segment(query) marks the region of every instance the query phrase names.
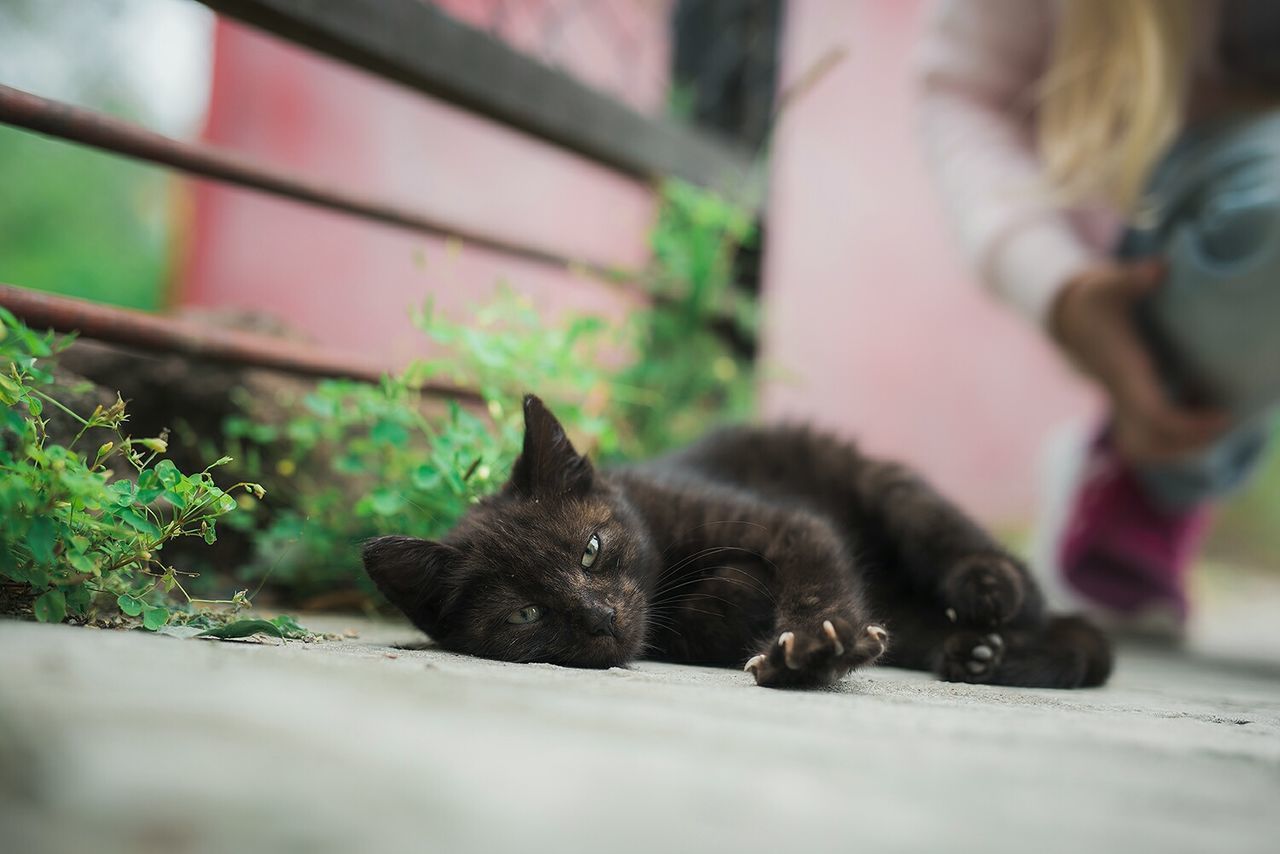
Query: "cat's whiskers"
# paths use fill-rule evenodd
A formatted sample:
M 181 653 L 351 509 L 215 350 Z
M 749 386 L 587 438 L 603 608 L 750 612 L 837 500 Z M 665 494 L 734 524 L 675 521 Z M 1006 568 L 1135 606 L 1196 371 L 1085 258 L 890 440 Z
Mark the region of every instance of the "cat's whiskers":
M 723 576 L 711 576 L 713 578 L 731 583 L 737 583 L 759 592 L 767 598 L 773 605 L 777 606 L 777 601 L 769 588 L 757 577 L 739 567 L 728 565 L 719 565 L 711 569 L 719 569 L 739 573 L 743 578 L 730 578 Z
M 671 571 L 677 571 L 705 556 L 721 550 L 736 550 L 746 552 L 753 555 L 758 556 L 753 552 L 742 547 L 729 545 L 713 545 L 701 549 L 685 557 L 673 564 L 668 569 Z
M 714 554 L 718 552 L 731 551 L 739 552 L 759 559 L 770 565 L 776 572 L 777 568 L 773 563 L 759 553 L 743 547 L 728 545 L 721 545 L 705 548 L 687 556 L 664 570 L 658 575 L 657 586 L 661 590 L 661 582 L 696 561 Z
M 682 576 L 658 587 L 652 596 L 653 601 L 660 601 L 672 592 L 683 587 L 703 582 L 713 582 L 717 580 L 746 587 L 768 598 L 770 602 L 776 605 L 776 599 L 768 588 L 757 578 L 747 571 L 733 565 L 718 565 L 708 568 L 695 577 L 690 578 Z M 740 574 L 743 578 L 735 578 L 722 575 L 706 574 L 713 570 L 723 570 Z M 722 549 L 737 549 L 737 547 L 718 547 Z
M 664 603 L 670 601 L 670 595 L 676 591 L 691 586 L 701 584 L 710 580 L 709 577 L 703 576 L 691 579 L 686 579 L 663 590 L 660 596 L 655 596 L 655 602 L 660 602 Z
M 714 594 L 698 592 L 697 591 L 684 593 L 670 601 L 674 603 L 679 602 L 683 602 L 692 598 L 702 598 L 715 600 L 737 609 L 745 613 L 745 610 L 741 604 L 732 600 L 721 597 Z
M 685 606 L 681 609 L 684 611 L 701 615 L 708 617 L 715 618 L 723 616 L 722 614 L 715 613 L 702 610 L 688 606 Z
M 745 611 L 740 604 L 711 593 L 694 591 L 683 593 L 673 597 L 669 594 L 685 586 L 704 581 L 714 582 L 721 581 L 730 584 L 735 584 L 756 593 L 761 593 L 776 605 L 774 598 L 770 592 L 757 586 L 753 586 L 739 579 L 729 578 L 721 576 L 714 576 L 707 579 L 695 579 L 684 585 L 679 585 L 668 591 L 668 596 L 653 604 L 658 605 L 670 605 L 688 597 L 697 596 L 716 599 L 736 607 L 740 610 Z
M 651 619 L 649 622 L 657 627 L 674 633 L 681 637 L 683 636 L 674 620 L 667 619 L 663 620 L 655 619 Z
M 428 516 L 434 522 L 438 516 L 432 513 L 422 506 L 408 497 L 408 495 L 400 491 L 396 491 L 396 494 L 407 503 Z
M 768 527 L 758 523 L 746 520 L 734 519 L 726 519 L 724 520 L 715 520 L 703 523 L 694 527 L 687 532 L 685 537 L 670 544 L 662 553 L 662 557 L 666 557 L 669 552 L 678 545 L 682 545 L 692 539 L 692 534 L 697 531 L 713 525 L 726 524 L 734 524 L 747 525 L 759 528 L 768 532 Z

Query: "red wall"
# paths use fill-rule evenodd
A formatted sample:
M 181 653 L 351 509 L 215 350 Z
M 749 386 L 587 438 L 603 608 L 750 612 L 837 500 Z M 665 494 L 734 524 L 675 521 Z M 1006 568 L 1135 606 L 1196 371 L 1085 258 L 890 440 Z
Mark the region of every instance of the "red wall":
M 421 210 L 439 220 L 602 264 L 637 266 L 644 262 L 655 202 L 650 187 L 567 152 L 232 23 L 219 21 L 215 35 L 214 80 L 205 138 L 212 143 L 315 178 Z M 569 306 L 617 317 L 632 303 L 615 288 L 558 269 L 221 185 L 201 183 L 196 192 L 193 233 L 178 301 L 192 305 L 255 310 L 277 315 L 318 341 L 345 350 L 356 349 L 398 364 L 423 345 L 407 318 L 407 309 L 431 295 L 442 310 L 457 315 L 486 298 L 505 280 L 552 312 Z M 581 39 L 582 14 L 569 15 L 576 4 L 505 4 L 513 13 L 492 21 L 495 3 L 454 0 L 444 4 L 464 18 L 538 51 L 539 58 L 555 63 L 560 55 L 569 69 L 641 108 L 655 108 L 666 89 L 666 3 L 615 3 L 606 36 Z M 631 39 L 639 46 L 631 53 L 617 47 Z

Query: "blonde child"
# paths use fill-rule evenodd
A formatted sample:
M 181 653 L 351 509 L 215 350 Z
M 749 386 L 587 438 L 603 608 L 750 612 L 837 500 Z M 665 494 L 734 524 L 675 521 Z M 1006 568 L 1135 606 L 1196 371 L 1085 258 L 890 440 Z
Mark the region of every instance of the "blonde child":
M 921 47 L 920 98 L 928 150 L 942 195 L 975 268 L 989 288 L 1036 324 L 1084 374 L 1098 383 L 1110 402 L 1108 417 L 1090 441 L 1055 557 L 1059 579 L 1096 611 L 1135 621 L 1157 615 L 1176 630 L 1187 617 L 1186 572 L 1203 538 L 1210 501 L 1236 488 L 1256 465 L 1268 438 L 1268 416 L 1280 392 L 1280 289 L 1280 4 L 1259 0 L 941 0 L 932 10 Z

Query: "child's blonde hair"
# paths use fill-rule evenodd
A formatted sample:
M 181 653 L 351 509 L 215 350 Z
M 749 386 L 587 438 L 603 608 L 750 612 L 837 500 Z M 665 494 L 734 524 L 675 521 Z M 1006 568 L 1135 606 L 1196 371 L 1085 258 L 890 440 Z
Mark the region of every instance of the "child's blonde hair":
M 1037 139 L 1049 178 L 1064 201 L 1075 202 L 1095 197 L 1109 201 L 1126 214 L 1134 213 L 1150 171 L 1182 124 L 1192 37 L 1192 0 L 1067 0 L 1062 4 L 1049 67 L 1041 85 Z

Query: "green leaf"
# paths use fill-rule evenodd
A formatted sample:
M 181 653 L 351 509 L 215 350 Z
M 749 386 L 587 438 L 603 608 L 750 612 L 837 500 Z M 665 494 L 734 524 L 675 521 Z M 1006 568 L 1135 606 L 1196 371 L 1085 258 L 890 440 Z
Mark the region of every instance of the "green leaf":
M 27 546 L 30 550 L 33 558 L 37 563 L 48 564 L 52 562 L 54 557 L 54 550 L 57 540 L 57 530 L 54 521 L 47 516 L 39 516 L 31 520 L 25 540 Z
M 128 616 L 135 617 L 139 616 L 144 610 L 144 603 L 139 599 L 129 594 L 121 594 L 117 599 L 117 604 L 121 611 Z
M 282 614 L 269 621 L 280 629 L 285 637 L 298 639 L 308 637 L 313 634 L 298 622 L 295 618 L 287 614 Z
M 390 516 L 400 512 L 404 507 L 406 502 L 401 493 L 389 488 L 382 487 L 374 490 L 370 497 L 370 506 L 374 513 L 383 516 Z
M 21 395 L 21 389 L 17 383 L 9 377 L 0 373 L 0 404 L 7 406 L 15 404 Z
M 155 631 L 167 624 L 170 618 L 170 613 L 167 608 L 155 606 L 149 606 L 144 609 L 143 620 L 143 627 L 149 631 Z
M 34 613 L 38 621 L 48 623 L 60 623 L 66 618 L 66 600 L 64 594 L 59 590 L 54 589 L 46 592 L 36 599 L 34 606 Z
M 20 580 L 24 578 L 31 587 L 35 589 L 42 589 L 48 587 L 51 582 L 49 572 L 43 567 L 35 565 L 29 565 L 25 567 L 25 572 L 19 572 L 12 576 Z
M 108 491 L 112 496 L 115 503 L 120 506 L 125 506 L 133 503 L 136 493 L 135 485 L 132 481 L 126 480 L 120 480 L 113 483 L 108 487 Z
M 304 405 L 316 416 L 322 418 L 334 418 L 338 413 L 338 404 L 334 401 L 318 393 L 314 393 L 307 395 L 304 399 Z
M 138 490 L 135 498 L 137 503 L 144 505 L 149 505 L 163 495 L 166 491 L 161 487 L 150 487 Z
M 411 482 L 416 489 L 429 492 L 438 488 L 443 480 L 436 466 L 424 463 L 416 468 L 411 474 Z
M 320 426 L 313 421 L 298 419 L 289 423 L 286 429 L 286 435 L 292 441 L 301 445 L 311 445 L 319 440 L 321 433 Z
M 173 489 L 183 477 L 172 461 L 165 459 L 158 462 L 155 467 L 156 475 L 162 485 L 168 489 Z
M 70 610 L 78 615 L 82 615 L 86 614 L 91 603 L 91 593 L 85 585 L 81 584 L 67 590 L 65 593 L 66 604 Z
M 259 619 L 247 619 L 232 622 L 222 626 L 209 629 L 200 633 L 197 637 L 211 637 L 221 639 L 235 639 L 247 637 L 260 633 L 278 637 L 284 636 L 281 628 L 270 621 Z
M 155 537 L 160 537 L 162 532 L 155 524 L 131 508 L 127 507 L 117 511 L 117 518 L 137 531 Z
M 398 447 L 405 445 L 409 438 L 408 430 L 399 423 L 385 419 L 380 421 L 370 430 L 370 437 L 373 441 Z
M 370 464 L 360 454 L 352 452 L 348 452 L 336 458 L 333 463 L 333 467 L 336 472 L 343 474 L 363 474 Z
M 26 432 L 29 422 L 16 410 L 9 408 L 0 409 L 0 425 L 8 432 L 19 434 Z M 0 393 L 0 404 L 3 404 L 3 395 Z

